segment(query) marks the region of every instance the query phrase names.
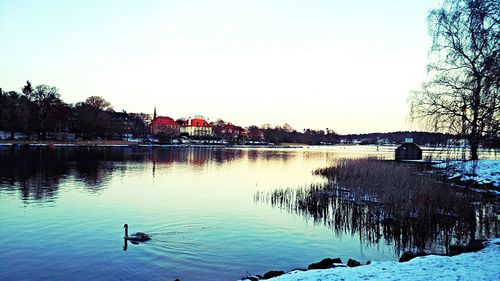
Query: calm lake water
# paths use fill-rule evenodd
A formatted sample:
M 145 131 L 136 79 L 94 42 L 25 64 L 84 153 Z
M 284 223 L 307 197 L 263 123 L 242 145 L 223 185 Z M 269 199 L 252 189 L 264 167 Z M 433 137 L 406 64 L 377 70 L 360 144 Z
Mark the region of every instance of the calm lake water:
M 45 148 L 16 149 L 0 147 L 0 280 L 108 280 L 175 280 L 236 280 L 249 274 L 261 274 L 271 270 L 288 270 L 303 267 L 327 257 L 353 258 L 360 261 L 398 259 L 398 254 L 393 245 L 387 243 L 367 244 L 354 232 L 339 234 L 324 224 L 307 217 L 254 199 L 257 192 L 272 192 L 275 188 L 307 186 L 312 183 L 323 183 L 325 179 L 313 175 L 312 171 L 327 165 L 336 159 L 370 156 L 393 158 L 393 148 L 349 147 L 278 149 L 151 148 L 59 148 L 52 150 Z M 123 243 L 123 223 L 128 223 L 130 232 L 143 231 L 153 235 L 153 240 L 137 245 Z M 499 233 L 497 228 L 485 235 Z

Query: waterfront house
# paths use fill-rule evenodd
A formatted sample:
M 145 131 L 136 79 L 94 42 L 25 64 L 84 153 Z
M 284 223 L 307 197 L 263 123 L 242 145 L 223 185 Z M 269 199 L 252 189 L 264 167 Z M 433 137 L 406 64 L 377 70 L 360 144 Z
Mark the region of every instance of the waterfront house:
M 133 133 L 135 128 L 135 121 L 128 113 L 124 112 L 108 112 L 109 120 L 109 130 L 112 134 L 112 138 L 121 138 L 125 135 L 129 135 Z
M 162 116 L 158 116 L 153 119 L 149 126 L 149 133 L 152 135 L 159 135 L 176 136 L 180 134 L 180 130 L 181 126 L 171 118 L 170 117 Z
M 195 118 L 191 119 L 189 119 L 187 125 L 184 125 L 180 127 L 180 133 L 183 134 L 190 136 L 203 137 L 212 136 L 213 134 L 212 128 L 208 122 L 201 116 L 196 116 Z

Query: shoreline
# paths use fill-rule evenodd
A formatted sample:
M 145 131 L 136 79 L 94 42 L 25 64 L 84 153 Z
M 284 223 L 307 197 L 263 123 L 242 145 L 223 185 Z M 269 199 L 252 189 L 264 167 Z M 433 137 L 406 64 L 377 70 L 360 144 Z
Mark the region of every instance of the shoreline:
M 341 280 L 429 280 L 433 279 L 442 280 L 497 280 L 500 276 L 500 269 L 495 262 L 500 256 L 500 238 L 494 238 L 485 242 L 485 247 L 477 251 L 467 252 L 452 256 L 442 255 L 429 255 L 416 257 L 408 261 L 401 262 L 395 261 L 373 261 L 368 264 L 351 267 L 347 264 L 333 264 L 333 267 L 326 269 L 293 270 L 279 275 L 268 278 L 258 278 L 261 276 L 248 276 L 240 280 L 274 280 L 278 281 Z M 278 271 L 273 271 L 269 273 L 282 273 Z
M 207 148 L 302 148 L 307 145 L 300 146 L 294 145 L 257 145 L 233 144 L 204 144 L 200 143 L 178 144 L 142 144 L 134 142 L 116 140 L 118 141 L 99 141 L 99 140 L 63 142 L 57 141 L 42 141 L 38 142 L 28 141 L 4 141 L 0 141 L 0 147 L 48 147 L 53 148 L 76 147 L 124 147 L 122 148 L 131 147 L 140 147 L 149 148 L 153 147 L 164 148 L 170 147 L 175 148 L 175 147 L 184 148 L 198 147 Z

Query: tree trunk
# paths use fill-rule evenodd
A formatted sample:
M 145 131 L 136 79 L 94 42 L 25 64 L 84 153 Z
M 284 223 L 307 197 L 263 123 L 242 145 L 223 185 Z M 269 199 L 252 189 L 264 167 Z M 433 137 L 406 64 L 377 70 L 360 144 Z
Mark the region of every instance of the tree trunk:
M 472 122 L 471 127 L 471 139 L 470 143 L 471 151 L 471 160 L 478 160 L 478 150 L 479 142 L 481 138 L 481 135 L 479 131 L 479 123 L 478 119 L 480 107 L 481 103 L 480 104 L 481 84 L 481 78 L 479 75 L 475 75 L 476 77 L 476 87 L 474 91 L 474 98 L 472 106 L 473 114 Z
M 470 142 L 470 160 L 478 160 L 478 148 L 479 144 L 478 140 L 476 136 L 473 136 Z

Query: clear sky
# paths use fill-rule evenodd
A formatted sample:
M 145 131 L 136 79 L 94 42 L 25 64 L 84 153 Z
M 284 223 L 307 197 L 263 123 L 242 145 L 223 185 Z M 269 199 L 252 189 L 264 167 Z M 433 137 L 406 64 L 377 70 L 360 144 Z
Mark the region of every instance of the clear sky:
M 0 0 L 0 87 L 6 90 L 19 90 L 28 79 L 34 84 L 46 84 L 58 87 L 63 100 L 70 103 L 82 101 L 92 95 L 104 96 L 119 111 L 152 113 L 155 103 L 159 114 L 177 118 L 200 114 L 212 120 L 219 118 L 244 126 L 289 123 L 293 128 L 333 129 L 340 133 L 375 132 L 415 129 L 407 120 L 409 91 L 418 88 L 425 77 L 427 58 L 430 45 L 426 19 L 430 9 L 439 7 L 441 1 L 435 0 L 296 0 L 156 1 L 70 1 Z

